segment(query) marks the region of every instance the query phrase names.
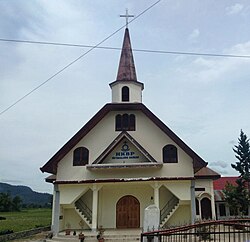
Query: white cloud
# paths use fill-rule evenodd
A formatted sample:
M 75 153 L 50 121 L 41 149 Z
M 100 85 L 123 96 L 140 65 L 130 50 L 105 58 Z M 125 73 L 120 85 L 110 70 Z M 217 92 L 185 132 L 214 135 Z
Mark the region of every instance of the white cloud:
M 242 4 L 238 3 L 235 4 L 226 8 L 226 11 L 228 15 L 234 15 L 240 13 L 244 8 L 244 6 Z
M 205 83 L 212 82 L 225 82 L 227 83 L 238 80 L 239 84 L 243 80 L 242 77 L 246 78 L 249 68 L 249 58 L 231 58 L 227 57 L 223 58 L 214 58 L 198 57 L 188 65 L 186 76 L 188 81 L 195 82 L 201 82 Z M 224 54 L 239 55 L 249 55 L 250 51 L 250 41 L 244 43 L 240 43 L 233 46 L 225 51 Z M 182 68 L 182 72 L 186 70 Z
M 190 35 L 189 34 L 188 38 L 189 41 L 193 41 L 197 40 L 198 37 L 199 39 L 200 33 L 199 29 L 195 28 L 197 29 L 194 29 Z
M 224 168 L 228 167 L 228 163 L 223 161 L 218 161 L 214 162 L 210 162 L 210 166 L 212 166 Z

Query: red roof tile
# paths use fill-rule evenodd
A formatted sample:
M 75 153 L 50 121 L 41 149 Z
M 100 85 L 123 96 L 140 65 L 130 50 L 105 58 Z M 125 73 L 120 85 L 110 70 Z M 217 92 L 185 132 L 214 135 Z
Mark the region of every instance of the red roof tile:
M 228 183 L 226 182 L 230 183 L 235 186 L 237 185 L 236 182 L 236 180 L 239 178 L 235 176 L 236 177 L 221 177 L 220 179 L 216 180 L 213 181 L 214 189 L 215 190 L 222 190 L 224 189 L 226 184 Z

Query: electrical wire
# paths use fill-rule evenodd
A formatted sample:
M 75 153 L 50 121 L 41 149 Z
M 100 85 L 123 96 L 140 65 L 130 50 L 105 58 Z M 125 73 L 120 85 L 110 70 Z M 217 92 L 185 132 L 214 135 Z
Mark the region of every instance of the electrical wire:
M 145 13 L 159 3 L 162 0 L 158 0 L 143 11 L 135 17 L 129 21 L 124 25 L 114 32 L 105 38 L 97 44 L 93 46 L 87 51 L 85 52 L 77 58 L 68 64 L 51 76 L 43 82 L 23 96 L 6 108 L 2 111 L 1 110 L 0 115 L 4 114 L 6 112 L 24 99 L 30 95 L 48 82 L 55 77 L 61 73 L 79 60 L 85 56 L 90 52 L 99 46 L 107 40 L 113 36 L 125 27 L 130 23 L 134 21 Z
M 183 55 L 199 56 L 216 57 L 220 57 L 239 58 L 246 58 L 250 59 L 250 55 L 246 55 L 228 54 L 222 54 L 208 53 L 190 52 L 172 51 L 160 50 L 140 49 L 132 49 L 133 52 L 155 53 L 160 54 L 164 54 Z M 23 43 L 30 44 L 50 45 L 57 46 L 75 47 L 86 48 L 91 48 L 95 47 L 97 49 L 118 50 L 120 51 L 122 48 L 117 47 L 101 46 L 88 45 L 78 44 L 65 43 L 51 42 L 35 41 L 27 40 L 7 39 L 0 38 L 0 41 L 5 42 Z

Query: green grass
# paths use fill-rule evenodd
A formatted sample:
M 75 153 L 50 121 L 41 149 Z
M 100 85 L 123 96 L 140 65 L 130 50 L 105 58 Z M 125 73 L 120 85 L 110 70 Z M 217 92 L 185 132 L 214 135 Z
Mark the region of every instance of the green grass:
M 0 220 L 0 231 L 5 230 L 12 230 L 15 232 L 17 232 L 32 229 L 37 227 L 48 226 L 51 224 L 51 209 L 41 208 L 39 209 L 29 209 L 23 210 L 20 212 L 6 212 L 0 213 L 0 217 L 1 216 L 6 218 L 6 220 Z

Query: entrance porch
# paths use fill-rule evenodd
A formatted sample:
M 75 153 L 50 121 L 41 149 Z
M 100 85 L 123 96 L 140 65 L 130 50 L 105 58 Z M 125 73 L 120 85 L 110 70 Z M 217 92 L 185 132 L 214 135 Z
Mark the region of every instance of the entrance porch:
M 191 221 L 191 194 L 190 192 L 191 180 L 185 180 L 183 181 L 162 181 L 160 182 L 154 181 L 99 183 L 70 185 L 68 184 L 58 185 L 58 191 L 60 194 L 58 201 L 54 203 L 54 211 L 59 210 L 58 232 L 68 229 L 75 230 L 80 230 L 80 229 L 96 231 L 101 227 L 105 229 L 134 229 L 143 227 L 144 209 L 150 205 L 155 204 L 161 211 L 161 216 L 160 227 Z M 56 233 L 53 227 L 56 228 L 55 224 L 56 220 L 54 218 L 52 229 Z M 56 209 L 57 202 L 60 209 Z M 57 216 L 53 211 L 53 218 Z

